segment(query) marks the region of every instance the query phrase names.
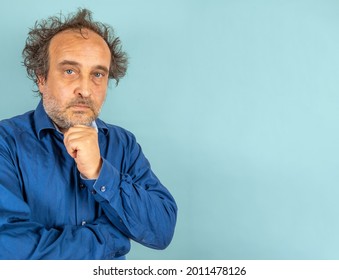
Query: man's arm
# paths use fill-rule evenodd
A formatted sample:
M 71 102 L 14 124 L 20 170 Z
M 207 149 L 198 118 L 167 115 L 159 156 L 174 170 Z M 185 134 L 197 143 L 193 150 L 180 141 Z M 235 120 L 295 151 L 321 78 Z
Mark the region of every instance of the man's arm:
M 24 191 L 20 189 L 19 177 L 15 167 L 9 158 L 8 152 L 2 147 L 0 150 L 0 164 L 1 168 L 0 185 L 0 259 L 110 259 L 121 256 L 128 252 L 129 243 L 126 239 L 110 222 L 104 215 L 95 220 L 92 224 L 87 224 L 83 226 L 66 225 L 58 228 L 47 228 L 43 225 L 32 220 L 30 208 L 24 199 Z
M 93 190 L 93 194 L 95 198 L 101 205 L 106 215 L 115 226 L 128 237 L 148 247 L 159 249 L 163 249 L 168 246 L 173 237 L 177 214 L 177 207 L 173 198 L 169 192 L 160 182 L 152 171 L 149 163 L 143 154 L 133 135 L 128 135 L 128 146 L 124 148 L 125 160 L 121 163 L 123 167 L 120 172 L 108 159 L 102 158 L 102 164 L 99 176 L 96 180 L 84 180 L 84 184 Z

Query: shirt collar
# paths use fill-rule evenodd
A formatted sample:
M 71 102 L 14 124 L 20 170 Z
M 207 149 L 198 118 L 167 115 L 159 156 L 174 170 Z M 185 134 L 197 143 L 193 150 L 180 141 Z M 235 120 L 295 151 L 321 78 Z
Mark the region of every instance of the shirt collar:
M 49 130 L 55 130 L 60 132 L 45 111 L 44 107 L 43 106 L 42 100 L 41 99 L 34 113 L 34 119 L 37 135 L 40 140 L 43 135 L 43 133 L 48 131 Z M 107 124 L 99 119 L 98 119 L 92 123 L 91 126 L 95 128 L 98 132 L 101 131 L 105 134 L 109 133 L 108 132 L 108 129 Z

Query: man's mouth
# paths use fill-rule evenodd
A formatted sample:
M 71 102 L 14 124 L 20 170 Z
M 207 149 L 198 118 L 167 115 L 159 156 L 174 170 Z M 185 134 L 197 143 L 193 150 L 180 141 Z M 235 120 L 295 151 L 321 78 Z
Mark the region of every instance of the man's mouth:
M 85 110 L 90 109 L 92 108 L 90 104 L 85 103 L 81 103 L 82 102 L 78 103 L 72 103 L 67 107 L 70 108 L 78 110 Z
M 90 107 L 90 106 L 83 104 L 75 104 L 71 106 L 71 107 L 75 108 L 84 109 L 89 109 Z

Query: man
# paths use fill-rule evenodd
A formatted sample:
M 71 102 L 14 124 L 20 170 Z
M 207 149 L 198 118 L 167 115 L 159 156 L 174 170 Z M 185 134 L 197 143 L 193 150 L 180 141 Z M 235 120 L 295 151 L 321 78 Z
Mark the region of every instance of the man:
M 177 209 L 174 199 L 153 173 L 148 162 L 132 134 L 124 129 L 108 124 L 97 118 L 105 97 L 109 79 L 119 80 L 126 72 L 127 61 L 125 53 L 121 51 L 119 38 L 114 37 L 111 27 L 92 21 L 91 12 L 82 8 L 76 13 L 64 19 L 53 17 L 36 24 L 29 34 L 23 54 L 28 74 L 35 82 L 41 95 L 41 100 L 36 110 L 0 122 L 0 259 L 124 259 L 130 248 L 130 239 L 152 248 L 162 249 L 168 246 L 174 233 Z

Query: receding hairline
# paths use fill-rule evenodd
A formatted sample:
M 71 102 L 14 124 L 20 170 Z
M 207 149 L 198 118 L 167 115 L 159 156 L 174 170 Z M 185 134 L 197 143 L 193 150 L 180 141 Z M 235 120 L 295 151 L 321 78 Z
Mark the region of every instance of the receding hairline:
M 75 39 L 82 39 L 86 40 L 93 36 L 100 40 L 97 42 L 101 41 L 103 45 L 109 53 L 111 56 L 111 50 L 108 44 L 104 38 L 101 35 L 94 31 L 90 29 L 86 28 L 77 28 L 73 29 L 67 29 L 59 32 L 52 37 L 49 43 L 48 50 L 50 56 L 50 53 L 51 47 L 55 48 L 59 48 L 57 47 L 61 45 L 56 43 L 59 43 L 54 41 L 60 39 L 59 37 L 64 35 L 68 35 L 72 37 L 74 36 Z
M 50 43 L 57 37 L 67 34 L 72 34 L 77 35 L 76 37 L 87 39 L 91 36 L 93 35 L 99 38 L 109 47 L 108 43 L 106 41 L 100 34 L 93 30 L 89 28 L 85 27 L 81 27 L 77 28 L 69 28 L 61 31 L 57 33 L 50 39 Z

